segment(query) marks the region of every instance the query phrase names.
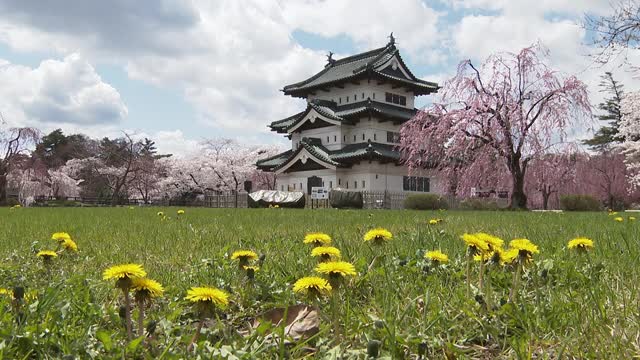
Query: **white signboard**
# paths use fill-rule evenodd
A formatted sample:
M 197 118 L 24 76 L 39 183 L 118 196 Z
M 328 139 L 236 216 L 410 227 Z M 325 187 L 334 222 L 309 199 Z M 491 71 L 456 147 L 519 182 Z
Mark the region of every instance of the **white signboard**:
M 322 187 L 312 187 L 311 190 L 311 199 L 328 199 L 329 195 L 329 190 Z

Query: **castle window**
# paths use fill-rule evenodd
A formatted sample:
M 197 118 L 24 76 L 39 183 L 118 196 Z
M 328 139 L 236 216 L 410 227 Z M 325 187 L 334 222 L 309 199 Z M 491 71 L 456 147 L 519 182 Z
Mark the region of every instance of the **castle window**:
M 350 188 L 349 187 L 349 183 L 350 182 L 346 181 L 346 189 Z
M 362 179 L 362 188 L 364 189 L 365 188 L 365 184 L 366 184 L 364 179 L 363 181 Z
M 341 180 L 339 177 L 338 181 L 338 185 L 341 185 Z
M 377 139 L 377 133 L 374 133 L 374 141 L 378 140 Z
M 373 99 L 375 99 L 375 91 L 373 94 Z
M 357 181 L 354 181 L 354 189 L 357 189 L 357 183 L 358 185 Z
M 403 191 L 430 192 L 430 178 L 425 177 L 409 176 L 403 176 Z
M 365 95 L 364 91 L 362 94 L 362 99 L 364 99 Z
M 341 96 L 339 99 L 339 103 L 341 104 Z
M 385 101 L 391 103 L 406 106 L 406 98 L 407 97 L 396 94 L 388 93 L 389 92 L 385 93 Z
M 303 187 L 301 182 L 300 185 L 300 190 L 303 190 Z
M 365 140 L 365 135 L 363 132 L 362 136 L 362 140 Z
M 354 94 L 354 101 L 357 101 L 357 94 Z
M 284 185 L 281 185 L 281 191 L 284 191 Z
M 293 190 L 297 189 L 296 188 L 296 184 L 293 184 Z
M 329 136 L 327 136 L 326 141 L 328 144 L 329 142 Z
M 387 131 L 387 142 L 390 143 L 400 143 L 400 133 Z
M 329 183 L 329 188 L 332 189 L 333 187 L 333 183 L 331 180 Z
M 337 137 L 338 136 L 334 135 L 334 142 L 337 142 Z
M 343 142 L 347 143 L 346 142 L 346 135 L 343 135 Z
M 346 96 L 346 103 L 350 102 L 349 101 L 349 96 Z
M 356 142 L 356 135 L 353 135 L 353 141 Z

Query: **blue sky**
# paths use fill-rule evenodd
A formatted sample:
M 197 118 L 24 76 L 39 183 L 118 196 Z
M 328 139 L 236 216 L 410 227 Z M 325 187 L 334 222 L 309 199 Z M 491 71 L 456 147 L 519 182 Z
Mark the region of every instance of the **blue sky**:
M 585 55 L 594 50 L 588 46 L 589 36 L 579 24 L 585 14 L 601 15 L 610 12 L 609 0 L 441 0 L 353 1 L 331 0 L 286 0 L 208 1 L 157 0 L 94 2 L 67 0 L 64 4 L 31 0 L 4 0 L 0 5 L 0 78 L 2 82 L 0 110 L 10 125 L 30 125 L 49 131 L 59 127 L 68 132 L 82 132 L 94 136 L 118 136 L 123 131 L 153 138 L 163 151 L 177 153 L 197 151 L 199 141 L 206 138 L 229 137 L 248 143 L 284 143 L 283 138 L 267 131 L 266 125 L 271 121 L 288 116 L 303 107 L 303 101 L 285 97 L 279 91 L 284 85 L 301 80 L 322 69 L 328 50 L 343 56 L 386 44 L 389 32 L 393 31 L 405 60 L 416 76 L 439 83 L 454 74 L 457 63 L 466 57 L 478 62 L 494 51 L 516 51 L 540 39 L 549 49 L 554 67 L 566 73 L 577 73 L 589 85 L 594 103 L 601 99 L 597 86 L 599 75 L 606 70 L 614 70 L 618 79 L 631 90 L 640 85 L 624 68 L 594 68 Z M 432 100 L 423 96 L 416 104 L 423 106 Z

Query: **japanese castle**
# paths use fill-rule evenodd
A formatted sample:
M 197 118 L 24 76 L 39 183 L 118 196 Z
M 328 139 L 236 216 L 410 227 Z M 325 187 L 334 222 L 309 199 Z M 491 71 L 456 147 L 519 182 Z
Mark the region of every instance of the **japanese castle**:
M 400 164 L 400 153 L 396 148 L 400 140 L 400 127 L 415 115 L 417 110 L 414 106 L 414 97 L 437 92 L 438 84 L 416 78 L 403 61 L 392 34 L 389 43 L 384 47 L 340 59 L 333 59 L 330 52 L 325 68 L 306 80 L 286 86 L 282 90 L 285 95 L 307 99 L 307 106 L 303 111 L 283 119 L 272 122 L 269 126 L 271 130 L 284 135 L 291 140 L 292 148 L 286 152 L 256 162 L 259 169 L 277 174 L 276 190 L 310 192 L 311 187 L 320 186 L 330 189 L 337 189 L 400 192 L 404 191 L 441 192 L 428 169 L 409 176 L 408 168 Z

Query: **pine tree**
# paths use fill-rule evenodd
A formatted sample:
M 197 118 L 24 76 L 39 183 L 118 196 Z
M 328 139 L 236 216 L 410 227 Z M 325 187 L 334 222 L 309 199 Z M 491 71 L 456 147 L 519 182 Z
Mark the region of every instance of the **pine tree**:
M 601 91 L 611 95 L 597 106 L 603 113 L 597 116 L 598 120 L 608 122 L 608 124 L 603 126 L 595 133 L 593 138 L 588 140 L 583 141 L 584 144 L 590 146 L 593 151 L 604 152 L 608 150 L 617 143 L 621 143 L 624 139 L 619 134 L 619 125 L 622 118 L 620 105 L 624 96 L 623 85 L 614 79 L 611 72 L 606 72 L 601 76 L 602 80 L 600 84 Z

